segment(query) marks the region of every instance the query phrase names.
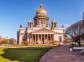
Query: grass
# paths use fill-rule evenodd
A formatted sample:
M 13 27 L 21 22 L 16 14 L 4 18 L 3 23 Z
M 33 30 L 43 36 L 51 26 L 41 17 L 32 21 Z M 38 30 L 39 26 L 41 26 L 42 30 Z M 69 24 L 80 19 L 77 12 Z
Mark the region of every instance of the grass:
M 0 62 L 38 62 L 41 57 L 50 49 L 52 48 L 50 47 L 41 47 L 43 48 L 39 47 L 30 47 L 26 48 L 11 48 L 3 49 L 5 48 L 0 48 Z

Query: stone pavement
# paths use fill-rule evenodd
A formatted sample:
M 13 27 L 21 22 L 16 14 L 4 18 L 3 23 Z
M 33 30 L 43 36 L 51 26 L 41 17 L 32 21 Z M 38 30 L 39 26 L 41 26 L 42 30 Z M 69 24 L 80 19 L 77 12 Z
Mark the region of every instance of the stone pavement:
M 50 52 L 48 52 L 41 58 L 39 62 L 84 62 L 84 53 L 82 56 L 80 52 L 76 51 L 70 52 L 68 46 L 61 46 L 59 47 L 55 47 L 52 49 L 48 51 Z

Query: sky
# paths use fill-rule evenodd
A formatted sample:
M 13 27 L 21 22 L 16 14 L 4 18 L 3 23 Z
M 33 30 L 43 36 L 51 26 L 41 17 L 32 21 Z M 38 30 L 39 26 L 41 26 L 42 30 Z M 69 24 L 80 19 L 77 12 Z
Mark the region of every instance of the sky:
M 72 24 L 76 22 L 81 20 L 83 18 L 84 6 L 84 0 L 0 0 L 0 36 L 11 38 L 17 38 L 17 32 L 19 28 L 20 23 L 22 26 L 23 24 L 23 27 L 27 26 L 27 24 L 29 20 L 29 19 L 33 19 L 35 15 L 37 9 L 39 8 L 40 4 L 43 4 L 44 8 L 47 10 L 49 18 L 50 18 L 49 22 L 50 22 L 54 19 L 56 19 L 56 21 L 58 25 L 59 28 L 61 25 L 65 25 L 63 26 L 67 27 Z

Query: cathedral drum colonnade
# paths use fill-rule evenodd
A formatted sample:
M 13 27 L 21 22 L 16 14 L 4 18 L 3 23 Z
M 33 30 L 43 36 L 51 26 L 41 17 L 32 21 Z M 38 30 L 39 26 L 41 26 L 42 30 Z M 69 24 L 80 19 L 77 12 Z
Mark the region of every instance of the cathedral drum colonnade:
M 55 19 L 54 18 L 51 22 L 51 24 L 49 24 L 49 18 L 47 12 L 42 5 L 42 3 L 39 8 L 37 10 L 34 18 L 32 19 L 34 20 L 29 20 L 28 23 L 29 24 L 25 27 L 24 28 L 21 24 L 19 30 L 17 32 L 17 40 L 18 44 L 22 44 L 20 43 L 24 41 L 29 42 L 33 42 L 35 44 L 49 44 L 51 40 L 52 41 L 58 41 L 62 42 L 65 38 L 63 37 L 65 36 L 64 27 L 63 26 L 58 28 L 57 25 L 57 23 Z

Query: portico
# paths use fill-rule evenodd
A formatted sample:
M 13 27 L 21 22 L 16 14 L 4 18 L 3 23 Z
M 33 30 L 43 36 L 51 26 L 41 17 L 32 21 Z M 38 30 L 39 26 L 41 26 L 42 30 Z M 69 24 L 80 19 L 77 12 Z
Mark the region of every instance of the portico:
M 46 44 L 50 42 L 48 41 L 53 41 L 53 37 L 54 39 L 53 34 L 49 34 L 51 33 L 47 34 L 41 33 L 43 34 L 35 33 L 37 34 L 32 34 L 32 39 L 34 43 L 39 44 Z

